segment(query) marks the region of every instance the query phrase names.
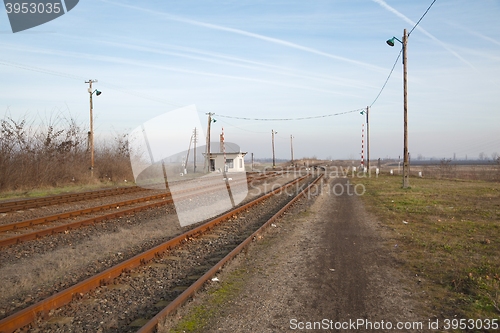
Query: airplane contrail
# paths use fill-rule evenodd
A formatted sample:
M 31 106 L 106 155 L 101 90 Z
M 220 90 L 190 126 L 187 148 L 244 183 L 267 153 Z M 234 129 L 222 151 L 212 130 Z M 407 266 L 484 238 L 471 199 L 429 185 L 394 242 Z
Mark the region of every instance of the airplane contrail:
M 115 2 L 107 0 L 100 0 L 115 5 L 130 8 L 136 10 L 138 10 L 152 14 L 162 16 L 170 20 L 176 21 L 188 24 L 202 27 L 210 29 L 228 32 L 262 40 L 314 54 L 345 62 L 346 62 L 362 66 L 375 71 L 383 71 L 386 69 L 374 65 L 324 52 L 316 49 L 280 39 L 250 32 L 244 30 L 222 26 L 210 23 L 203 22 L 185 18 L 166 13 L 135 6 Z
M 440 40 L 428 32 L 423 28 L 421 26 L 417 26 L 416 28 L 443 47 L 461 61 L 470 67 L 474 69 L 476 68 L 469 62 L 452 49 L 445 43 Z M 413 26 L 415 26 L 415 22 L 414 22 L 406 16 L 389 5 L 385 1 L 381 0 L 371 0 L 378 4 L 385 9 L 394 14 Z

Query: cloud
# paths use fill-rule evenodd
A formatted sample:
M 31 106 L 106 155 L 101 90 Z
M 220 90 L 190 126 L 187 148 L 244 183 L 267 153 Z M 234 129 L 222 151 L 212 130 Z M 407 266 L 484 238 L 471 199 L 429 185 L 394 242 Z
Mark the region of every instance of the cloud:
M 377 88 L 363 80 L 353 80 L 349 78 L 339 77 L 334 77 L 298 70 L 294 68 L 289 68 L 246 59 L 198 49 L 180 46 L 156 43 L 146 43 L 147 46 L 137 45 L 140 43 L 145 43 L 145 41 L 131 41 L 127 38 L 127 42 L 107 41 L 98 41 L 97 42 L 112 46 L 144 52 L 158 54 L 173 56 L 207 62 L 249 69 L 303 79 L 324 82 L 335 85 L 345 87 L 352 87 L 357 88 L 362 87 Z M 93 40 L 94 44 L 97 41 Z
M 115 2 L 107 0 L 101 0 L 101 1 L 115 5 L 132 9 L 136 11 L 141 11 L 166 18 L 166 19 L 179 22 L 215 30 L 227 32 L 261 40 L 272 43 L 295 49 L 333 59 L 365 67 L 365 68 L 376 71 L 384 71 L 385 69 L 374 65 L 325 52 L 316 49 L 280 39 L 250 32 L 244 30 L 193 20 L 166 13 L 130 5 Z
M 201 71 L 185 69 L 154 64 L 150 62 L 133 60 L 125 58 L 113 56 L 104 56 L 100 55 L 71 52 L 67 52 L 58 50 L 43 49 L 30 47 L 22 47 L 6 44 L 3 48 L 24 52 L 28 52 L 38 54 L 44 54 L 93 60 L 103 62 L 108 62 L 130 66 L 129 65 L 147 68 L 163 70 L 176 72 L 195 75 L 237 80 L 243 81 L 260 83 L 297 89 L 313 91 L 330 94 L 354 97 L 358 98 L 360 96 L 345 93 L 328 89 L 324 89 L 298 84 L 291 84 L 285 82 L 261 79 L 250 77 L 231 75 Z M 37 69 L 48 74 L 53 71 L 30 66 L 31 70 Z M 0 62 L 0 64 L 4 64 L 4 62 Z
M 423 28 L 419 24 L 416 28 L 441 46 L 452 54 L 462 62 L 474 69 L 476 68 L 469 62 L 452 49 L 451 47 L 434 36 L 428 32 Z M 413 26 L 415 26 L 416 22 L 414 22 L 406 16 L 389 5 L 385 1 L 381 0 L 371 0 L 378 4 L 385 9 L 394 14 Z

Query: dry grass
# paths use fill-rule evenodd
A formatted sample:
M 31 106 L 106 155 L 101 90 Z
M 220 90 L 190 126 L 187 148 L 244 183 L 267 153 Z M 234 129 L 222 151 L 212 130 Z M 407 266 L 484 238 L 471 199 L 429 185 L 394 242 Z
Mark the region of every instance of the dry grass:
M 90 153 L 88 147 L 87 133 L 83 126 L 78 125 L 74 119 L 67 119 L 62 116 L 56 116 L 41 124 L 25 119 L 16 120 L 8 117 L 0 120 L 0 192 L 16 191 L 27 192 L 38 188 L 57 187 L 69 184 L 96 184 L 102 181 L 122 181 L 126 179 L 132 179 L 132 174 L 128 151 L 128 139 L 126 135 L 116 135 L 114 139 L 106 143 L 96 142 L 94 178 L 90 174 Z
M 493 182 L 411 178 L 411 189 L 401 189 L 401 176 L 381 176 L 377 178 L 360 178 L 355 181 L 366 186 L 366 192 L 363 198 L 373 212 L 379 217 L 383 224 L 393 231 L 394 238 L 389 246 L 398 245 L 395 253 L 398 259 L 405 263 L 405 268 L 422 278 L 424 288 L 428 288 L 428 293 L 431 297 L 431 304 L 437 312 L 450 319 L 454 314 L 465 318 L 497 318 L 500 312 L 500 184 Z

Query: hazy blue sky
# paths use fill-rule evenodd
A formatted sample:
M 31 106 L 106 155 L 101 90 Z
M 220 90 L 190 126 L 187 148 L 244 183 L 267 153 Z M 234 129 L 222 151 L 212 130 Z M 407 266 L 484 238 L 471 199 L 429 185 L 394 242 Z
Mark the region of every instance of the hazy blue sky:
M 361 147 L 361 128 L 365 118 L 357 112 L 309 120 L 278 121 L 244 120 L 222 116 L 254 118 L 297 118 L 342 113 L 370 106 L 371 158 L 399 157 L 403 150 L 403 107 L 402 64 L 399 60 L 385 89 L 373 104 L 401 50 L 401 43 L 391 48 L 384 42 L 391 36 L 402 38 L 404 28 L 410 30 L 430 5 L 431 0 L 405 1 L 398 0 L 224 1 L 176 1 L 82 0 L 75 8 L 63 16 L 33 29 L 12 34 L 5 11 L 0 14 L 0 112 L 16 119 L 25 115 L 42 118 L 55 114 L 70 115 L 88 127 L 89 98 L 84 80 L 99 79 L 95 86 L 104 93 L 94 100 L 96 138 L 101 140 L 114 132 L 129 132 L 143 123 L 166 112 L 194 104 L 205 127 L 207 111 L 216 113 L 211 135 L 216 139 L 223 125 L 226 140 L 239 144 L 244 151 L 252 152 L 258 157 L 271 157 L 271 130 L 276 130 L 276 153 L 278 158 L 290 158 L 290 135 L 294 136 L 295 157 L 309 156 L 359 159 Z M 410 36 L 408 47 L 409 150 L 412 156 L 439 157 L 477 157 L 479 153 L 500 153 L 500 0 L 438 0 Z

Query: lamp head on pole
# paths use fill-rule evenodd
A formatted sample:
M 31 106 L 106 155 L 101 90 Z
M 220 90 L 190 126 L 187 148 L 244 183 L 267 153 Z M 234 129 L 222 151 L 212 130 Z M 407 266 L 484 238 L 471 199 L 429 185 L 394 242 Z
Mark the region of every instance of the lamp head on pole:
M 403 44 L 403 42 L 397 38 L 395 37 L 393 37 L 389 39 L 385 42 L 390 46 L 393 47 L 395 45 L 394 41 L 396 40 L 402 44 Z

